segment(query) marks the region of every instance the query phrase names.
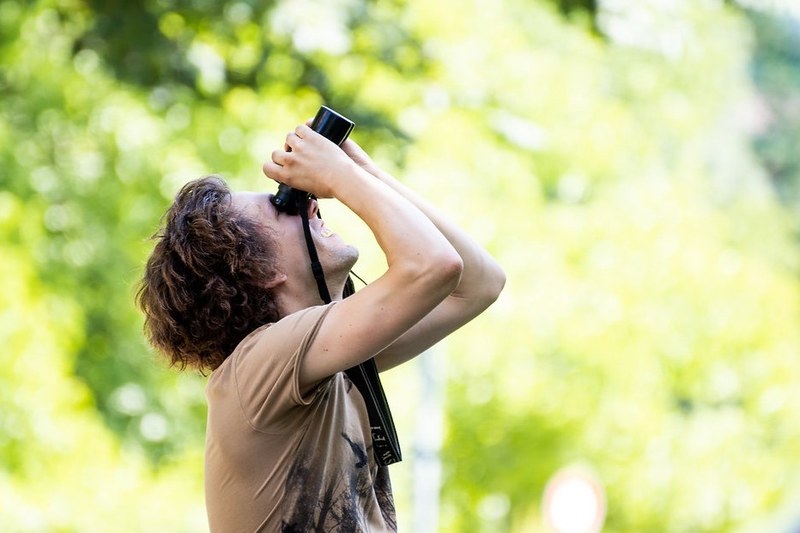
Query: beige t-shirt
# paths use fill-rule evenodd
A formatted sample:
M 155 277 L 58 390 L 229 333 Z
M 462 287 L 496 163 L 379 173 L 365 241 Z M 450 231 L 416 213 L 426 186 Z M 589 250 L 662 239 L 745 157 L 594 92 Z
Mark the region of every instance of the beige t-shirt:
M 367 412 L 362 396 L 343 372 L 337 373 L 304 397 L 300 393 L 298 381 L 299 365 L 332 304 L 300 311 L 253 331 L 211 375 L 206 391 L 209 409 L 206 440 L 205 489 L 209 523 L 212 532 L 373 532 L 396 531 L 396 521 L 388 469 L 375 464 Z

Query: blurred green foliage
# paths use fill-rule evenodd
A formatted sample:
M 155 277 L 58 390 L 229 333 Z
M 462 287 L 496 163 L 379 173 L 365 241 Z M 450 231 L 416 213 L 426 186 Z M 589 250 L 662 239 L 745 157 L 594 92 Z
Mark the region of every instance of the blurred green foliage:
M 204 173 L 222 173 L 235 188 L 268 188 L 259 165 L 289 129 L 327 102 L 358 122 L 354 136 L 380 163 L 448 210 L 500 260 L 510 277 L 506 292 L 490 311 L 447 341 L 448 375 L 441 526 L 444 531 L 543 531 L 540 502 L 547 481 L 563 465 L 591 467 L 607 491 L 609 531 L 732 531 L 771 527 L 800 495 L 798 402 L 792 392 L 800 379 L 797 220 L 797 192 L 797 22 L 713 2 L 623 3 L 568 2 L 423 0 L 227 2 L 4 1 L 0 8 L 0 344 L 0 523 L 10 531 L 108 531 L 202 531 L 205 527 L 202 491 L 203 377 L 173 373 L 145 345 L 132 296 L 160 216 L 181 184 Z M 326 219 L 364 249 L 359 273 L 371 280 L 383 264 L 365 229 L 335 205 L 325 206 Z M 402 524 L 408 522 L 409 458 L 394 471 Z M 414 386 L 403 368 L 385 377 L 390 397 L 407 398 Z M 406 443 L 415 405 L 393 401 Z
M 752 60 L 753 78 L 758 87 L 765 116 L 756 133 L 756 152 L 773 181 L 782 200 L 791 210 L 800 224 L 800 159 L 798 155 L 797 139 L 800 139 L 800 29 L 796 21 L 780 19 L 755 11 L 749 13 L 757 45 Z

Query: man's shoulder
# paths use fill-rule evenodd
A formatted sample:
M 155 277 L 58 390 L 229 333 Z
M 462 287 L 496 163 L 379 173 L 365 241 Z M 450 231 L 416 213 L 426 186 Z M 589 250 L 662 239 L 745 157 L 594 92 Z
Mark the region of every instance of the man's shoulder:
M 262 325 L 246 336 L 239 344 L 225 362 L 237 374 L 241 373 L 243 368 L 255 364 L 259 366 L 263 365 L 268 359 L 275 363 L 292 357 L 295 353 L 317 330 L 333 304 L 328 304 L 302 309 L 280 318 L 275 322 Z
M 311 306 L 291 313 L 282 317 L 277 321 L 268 325 L 273 334 L 285 331 L 291 331 L 297 328 L 304 328 L 313 326 L 324 318 L 327 313 L 337 302 L 333 302 L 328 304 Z
M 307 307 L 284 316 L 275 321 L 261 325 L 245 336 L 236 347 L 220 368 L 234 360 L 251 351 L 263 342 L 274 342 L 276 337 L 291 335 L 298 332 L 303 334 L 308 328 L 312 328 L 320 322 L 334 303 L 323 305 Z

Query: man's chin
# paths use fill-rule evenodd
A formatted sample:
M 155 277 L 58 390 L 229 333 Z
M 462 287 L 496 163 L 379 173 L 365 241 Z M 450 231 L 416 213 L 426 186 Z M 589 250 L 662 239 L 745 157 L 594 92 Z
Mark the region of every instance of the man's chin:
M 348 269 L 349 271 L 355 265 L 359 257 L 359 252 L 357 248 L 351 245 L 347 245 L 344 250 L 343 255 L 345 256 L 348 263 L 349 264 Z

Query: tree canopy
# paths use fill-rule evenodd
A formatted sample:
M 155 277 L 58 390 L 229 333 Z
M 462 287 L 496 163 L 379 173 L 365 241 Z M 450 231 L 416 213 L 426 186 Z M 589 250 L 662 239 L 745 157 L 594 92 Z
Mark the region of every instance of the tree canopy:
M 606 491 L 608 531 L 757 531 L 788 526 L 800 490 L 798 401 L 793 393 L 800 378 L 797 222 L 800 58 L 797 54 L 798 18 L 758 9 L 757 3 L 396 0 L 158 1 L 5 0 L 0 8 L 0 344 L 0 521 L 11 531 L 105 531 L 111 522 L 124 531 L 205 531 L 202 486 L 205 377 L 174 372 L 146 346 L 133 296 L 160 217 L 183 182 L 212 172 L 223 175 L 236 189 L 274 189 L 260 173 L 261 163 L 291 129 L 326 102 L 357 122 L 353 136 L 379 163 L 444 208 L 484 244 L 506 269 L 509 281 L 503 296 L 487 313 L 445 341 L 436 353 L 446 361 L 441 530 L 544 532 L 541 503 L 546 484 L 561 467 L 576 465 L 591 471 Z M 411 449 L 418 383 L 413 364 L 386 374 L 385 383 L 406 449 Z M 383 260 L 364 225 L 339 206 L 323 204 L 326 219 L 363 251 L 357 272 L 368 281 L 379 275 Z M 401 524 L 409 524 L 412 454 L 393 470 Z

